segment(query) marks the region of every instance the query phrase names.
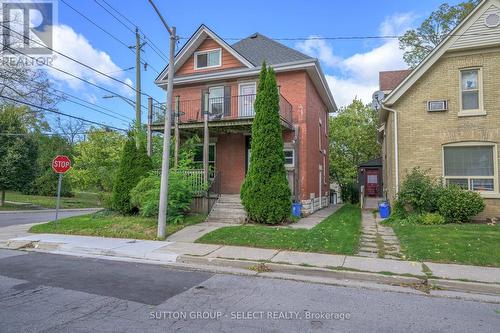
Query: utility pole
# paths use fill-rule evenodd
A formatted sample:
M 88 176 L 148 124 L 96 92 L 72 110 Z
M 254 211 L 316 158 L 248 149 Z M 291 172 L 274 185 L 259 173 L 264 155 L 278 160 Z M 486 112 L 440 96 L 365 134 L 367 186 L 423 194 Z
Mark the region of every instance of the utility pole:
M 162 165 L 160 193 L 158 221 L 157 238 L 165 238 L 166 234 L 166 225 L 168 201 L 169 165 L 171 134 L 171 125 L 173 88 L 174 68 L 175 45 L 178 38 L 176 35 L 176 27 L 169 27 L 156 6 L 152 0 L 148 0 L 159 17 L 168 32 L 170 36 L 170 46 L 168 72 L 167 93 L 164 130 L 163 147 Z
M 131 46 L 128 48 L 135 48 L 136 58 L 136 63 L 135 67 L 136 71 L 135 90 L 136 94 L 135 104 L 136 118 L 135 123 L 136 121 L 136 128 L 139 133 L 141 126 L 141 104 L 142 106 L 141 96 L 141 50 L 144 45 L 147 42 L 141 43 L 141 40 L 138 27 L 137 26 L 135 32 L 136 36 L 136 41 L 135 46 Z M 140 138 L 137 134 L 137 140 Z

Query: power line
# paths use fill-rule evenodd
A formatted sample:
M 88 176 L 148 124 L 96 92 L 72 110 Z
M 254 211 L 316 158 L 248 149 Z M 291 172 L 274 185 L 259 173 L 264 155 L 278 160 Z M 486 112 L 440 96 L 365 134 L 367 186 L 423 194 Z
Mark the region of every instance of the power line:
M 133 22 L 126 16 L 113 6 L 107 1 L 105 0 L 100 0 L 103 2 L 110 8 L 134 27 L 138 27 L 140 31 L 141 31 L 143 35 L 145 40 L 148 41 L 148 46 L 161 58 L 165 61 L 168 61 L 168 58 L 166 54 L 148 37 L 147 36 L 142 29 L 139 28 L 138 25 Z M 111 13 L 111 15 L 129 30 L 132 30 L 127 26 L 120 20 L 113 15 Z M 102 7 L 105 8 L 100 4 L 99 4 L 97 0 L 93 0 L 97 3 Z
M 4 25 L 2 27 L 7 29 L 12 32 L 14 32 L 20 36 L 48 49 L 49 50 L 58 54 L 80 65 L 101 75 L 112 80 L 122 84 L 133 90 L 135 93 L 136 89 L 133 86 L 121 80 L 109 75 L 82 62 L 74 58 L 54 49 L 47 46 L 40 42 L 34 40 Z M 146 96 L 151 97 L 150 95 L 146 93 L 140 92 L 141 94 Z
M 53 87 L 47 87 L 52 90 L 57 91 L 66 96 L 68 96 L 80 101 L 102 109 L 103 110 L 109 112 L 118 116 L 122 118 L 122 119 L 113 116 L 103 112 L 104 111 L 97 110 L 93 108 L 86 105 L 82 105 L 73 101 L 66 99 L 68 101 L 96 111 L 122 121 L 129 121 L 134 120 L 131 118 L 116 112 L 110 109 L 94 103 L 90 102 L 79 97 L 69 93 Z M 29 86 L 36 88 L 42 88 L 42 83 L 34 81 Z M 55 93 L 50 91 L 45 91 L 54 96 L 64 98 L 64 96 L 61 96 Z M 11 77 L 11 79 L 21 84 L 27 84 L 15 78 Z M 33 83 L 37 85 L 37 87 L 34 87 Z M 8 73 L 13 74 L 12 71 Z M 11 88 L 8 85 L 7 88 Z
M 303 37 L 295 37 L 273 38 L 269 37 L 269 39 L 277 41 L 296 41 L 319 40 L 352 40 L 375 39 L 396 39 L 404 36 L 402 35 L 381 35 L 379 36 L 339 36 L 323 37 L 319 36 Z M 492 33 L 475 33 L 453 34 L 449 34 L 445 36 L 483 36 L 500 35 L 499 33 L 494 32 Z M 224 40 L 241 40 L 249 37 L 248 36 L 239 38 L 237 37 L 220 37 Z M 192 37 L 180 37 L 178 38 L 186 40 Z
M 0 95 L 0 98 L 2 98 L 15 102 L 29 106 L 37 109 L 40 110 L 53 113 L 64 116 L 82 121 L 100 126 L 122 131 L 126 131 L 128 130 L 101 123 L 93 121 L 83 118 L 76 116 L 71 115 L 52 109 L 47 108 L 42 106 L 38 106 L 34 104 L 29 102 L 23 101 L 6 96 L 4 96 Z M 32 111 L 35 112 L 37 111 Z
M 118 18 L 105 7 L 100 3 L 96 0 L 94 0 L 95 3 L 102 8 L 109 14 L 117 21 L 122 24 L 125 28 L 135 34 L 135 31 L 124 23 L 123 21 Z M 109 4 L 108 5 L 109 7 Z
M 52 68 L 58 71 L 80 80 L 88 84 L 105 91 L 109 93 L 120 97 L 133 103 L 135 102 L 129 98 L 115 92 L 108 89 L 76 75 L 67 71 L 46 63 L 41 63 L 45 66 L 51 67 Z M 9 49 L 13 51 L 21 54 L 35 61 L 37 59 L 24 53 L 9 46 L 4 44 L 0 44 Z M 147 110 L 147 107 L 141 105 L 141 107 Z
M 85 19 L 90 23 L 96 27 L 110 37 L 122 45 L 130 51 L 135 54 L 135 51 L 129 48 L 129 45 L 128 45 L 124 42 L 98 24 L 93 20 L 74 7 L 72 6 L 64 0 L 61 0 L 64 4 L 70 8 L 79 15 Z M 148 65 L 158 74 L 160 73 L 156 68 L 151 65 Z M 145 65 L 145 63 L 141 62 L 142 65 Z

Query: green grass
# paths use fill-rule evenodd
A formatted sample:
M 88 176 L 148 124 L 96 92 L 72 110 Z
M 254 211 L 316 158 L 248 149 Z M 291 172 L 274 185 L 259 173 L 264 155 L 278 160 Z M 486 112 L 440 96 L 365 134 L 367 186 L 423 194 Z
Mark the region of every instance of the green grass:
M 75 192 L 74 197 L 61 197 L 61 208 L 92 208 L 101 206 L 97 193 L 83 192 Z M 45 196 L 27 195 L 16 192 L 7 191 L 6 194 L 6 201 L 21 202 L 44 208 L 51 208 L 55 209 L 56 205 L 56 197 Z M 33 209 L 33 207 L 28 206 L 24 206 L 23 209 Z
M 61 219 L 57 223 L 53 221 L 48 223 L 33 226 L 29 231 L 35 233 L 49 233 L 108 237 L 121 238 L 146 239 L 154 240 L 157 239 L 157 217 L 147 218 L 136 216 L 124 216 L 108 211 L 104 211 L 97 213 Z M 205 215 L 188 215 L 181 223 L 175 224 L 167 224 L 167 236 L 176 232 L 189 225 L 200 223 L 205 219 Z
M 228 227 L 224 227 L 211 232 L 201 237 L 195 242 L 202 243 L 247 246 L 276 249 L 315 252 L 345 254 L 352 254 L 356 253 L 358 247 L 360 231 L 361 214 L 359 206 L 346 204 L 336 212 L 310 230 L 300 229 L 282 228 L 260 225 L 248 225 Z
M 484 266 L 493 266 L 500 267 L 500 225 L 472 224 L 457 224 L 435 225 L 428 226 L 424 225 L 401 225 L 394 221 L 391 225 L 399 239 L 408 260 L 427 261 L 449 263 L 468 264 Z

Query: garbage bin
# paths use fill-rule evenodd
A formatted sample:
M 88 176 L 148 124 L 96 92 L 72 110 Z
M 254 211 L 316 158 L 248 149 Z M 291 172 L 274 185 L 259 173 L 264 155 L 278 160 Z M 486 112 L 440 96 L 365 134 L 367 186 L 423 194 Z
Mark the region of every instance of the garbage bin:
M 379 204 L 379 213 L 381 218 L 384 219 L 389 217 L 390 215 L 390 206 L 388 202 L 383 202 Z
M 292 204 L 292 215 L 296 217 L 300 217 L 301 215 L 301 210 L 302 204 L 297 202 Z

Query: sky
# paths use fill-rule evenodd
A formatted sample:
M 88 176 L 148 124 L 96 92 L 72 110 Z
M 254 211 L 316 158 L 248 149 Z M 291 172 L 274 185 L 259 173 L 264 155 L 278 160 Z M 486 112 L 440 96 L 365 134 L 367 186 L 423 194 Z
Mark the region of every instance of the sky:
M 210 2 L 194 0 L 186 1 L 155 0 L 156 4 L 169 24 L 175 26 L 180 37 L 177 50 L 201 24 L 205 24 L 230 44 L 255 32 L 259 32 L 271 38 L 305 38 L 305 40 L 285 41 L 280 42 L 319 59 L 330 88 L 338 106 L 345 106 L 355 97 L 361 98 L 366 103 L 370 102 L 372 93 L 378 89 L 378 71 L 406 68 L 397 39 L 329 40 L 306 39 L 312 37 L 362 36 L 400 35 L 410 28 L 417 26 L 445 0 L 405 0 L 307 1 L 290 0 L 286 1 L 255 0 L 250 3 L 241 1 L 215 0 Z M 115 93 L 134 99 L 134 91 L 126 85 L 134 85 L 135 70 L 125 70 L 135 66 L 135 55 L 126 46 L 136 43 L 132 25 L 137 25 L 148 40 L 141 57 L 149 66 L 142 74 L 142 91 L 162 102 L 166 99 L 165 92 L 154 85 L 154 79 L 167 63 L 168 45 L 168 34 L 147 0 L 57 0 L 57 23 L 54 29 L 54 44 L 53 48 L 124 82 L 120 83 L 105 77 L 60 56 L 55 59 L 54 65 L 82 77 Z M 119 98 L 103 99 L 109 93 L 61 73 L 51 70 L 49 74 L 55 87 L 124 116 L 119 120 L 65 101 L 57 105 L 60 111 L 122 128 L 129 127 L 128 121 L 135 116 L 134 108 Z M 112 37 L 70 8 L 67 4 L 79 11 L 97 25 L 110 33 Z M 107 3 L 124 15 L 127 19 L 119 16 Z M 110 13 L 119 18 L 124 24 L 117 21 Z M 145 107 L 148 101 L 143 97 L 142 103 Z M 142 122 L 146 120 L 145 109 Z M 453 4 L 459 1 L 448 1 Z

